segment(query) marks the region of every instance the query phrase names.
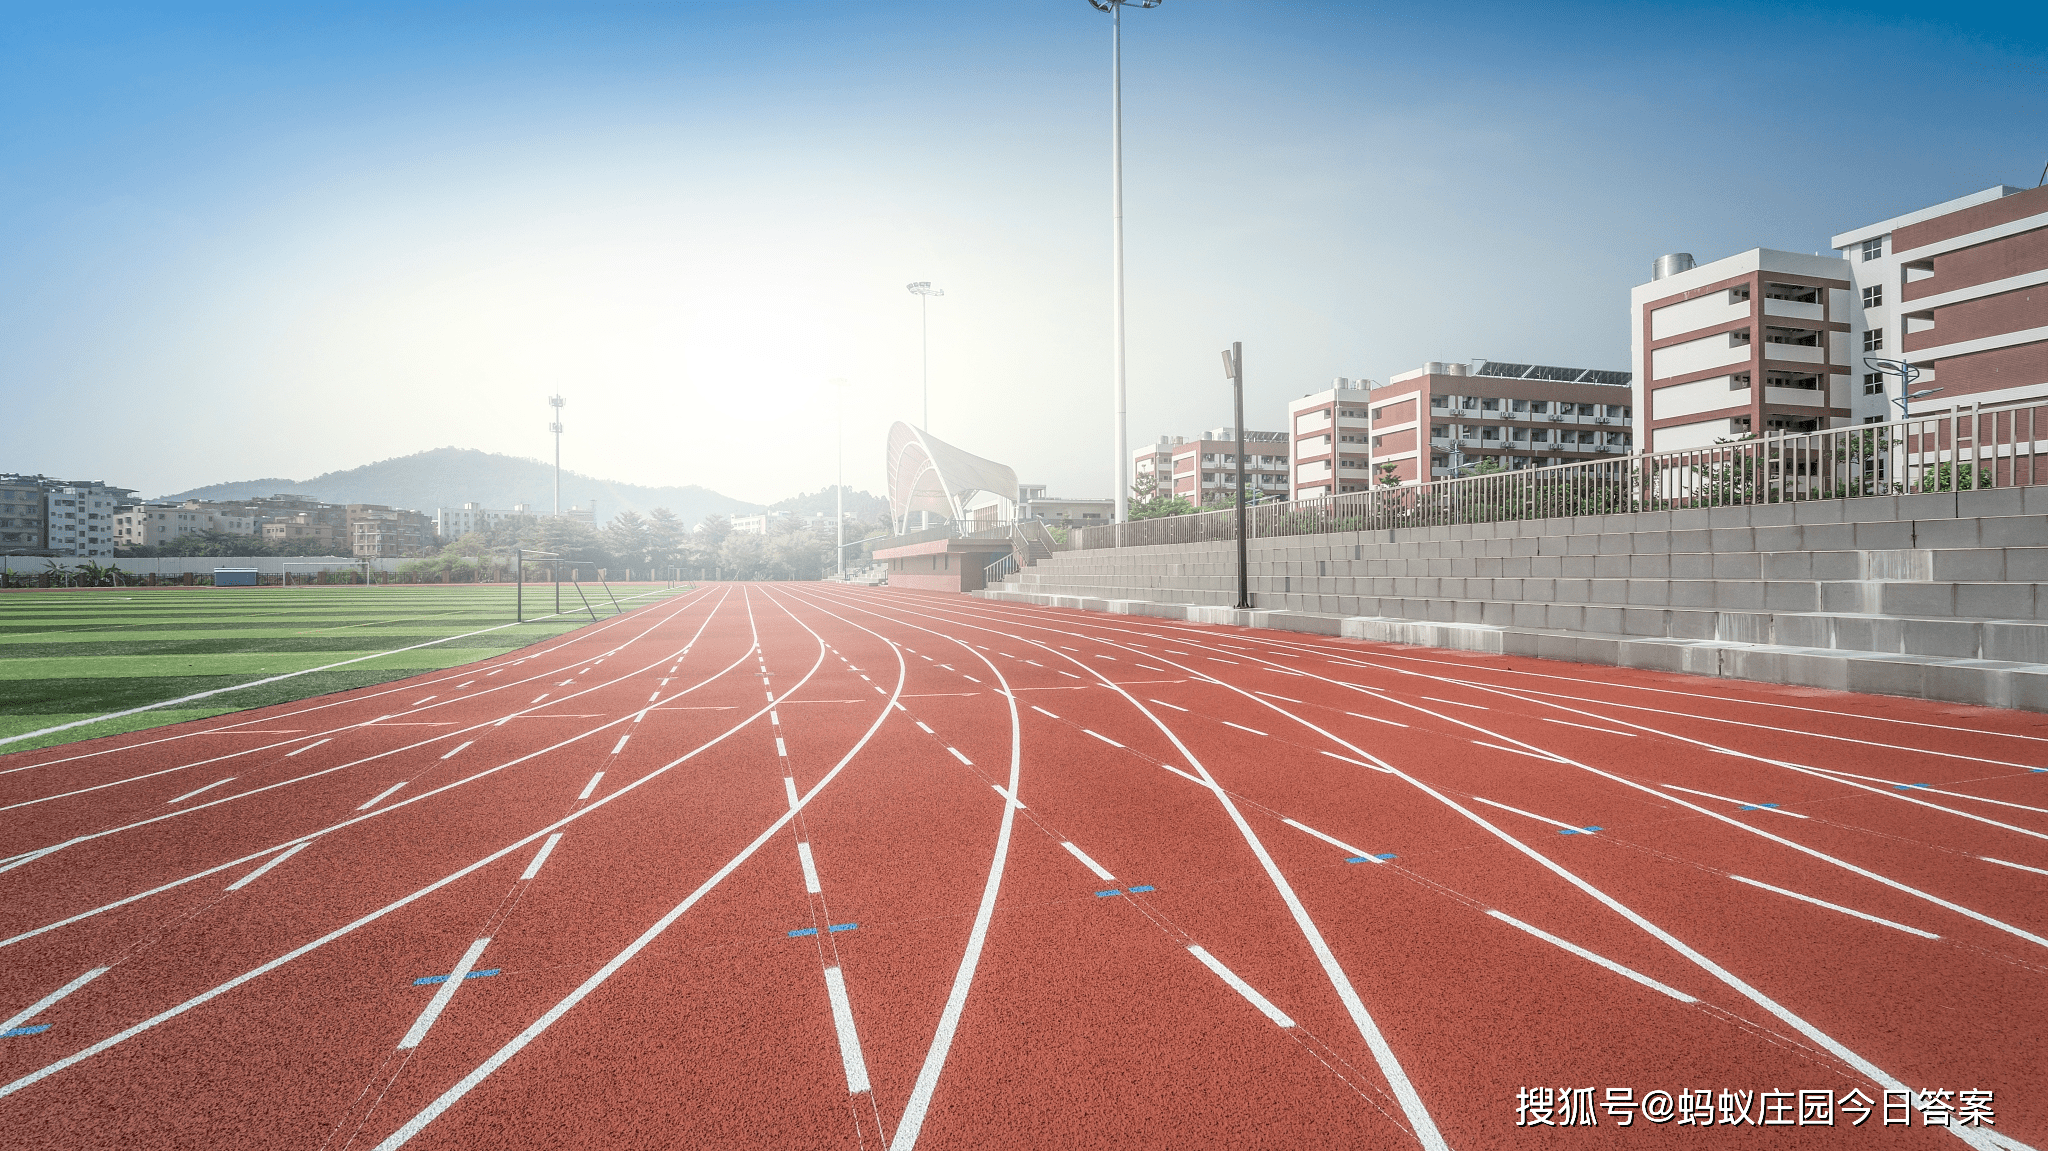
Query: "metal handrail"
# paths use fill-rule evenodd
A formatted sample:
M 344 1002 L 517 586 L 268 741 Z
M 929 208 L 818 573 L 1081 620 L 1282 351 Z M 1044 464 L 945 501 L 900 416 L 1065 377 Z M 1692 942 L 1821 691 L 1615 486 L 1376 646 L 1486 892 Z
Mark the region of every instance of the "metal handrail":
M 993 584 L 1020 569 L 1016 552 L 1010 552 L 984 568 L 984 586 Z
M 1449 525 L 2024 486 L 2048 482 L 2048 468 L 2037 477 L 2036 458 L 2048 453 L 2048 400 L 1970 406 L 1936 414 L 1804 433 L 1774 434 L 1697 448 L 1430 480 L 1396 487 L 1260 505 L 1251 511 L 1248 538 Z M 1208 511 L 1070 530 L 1064 550 L 1235 540 L 1234 513 Z

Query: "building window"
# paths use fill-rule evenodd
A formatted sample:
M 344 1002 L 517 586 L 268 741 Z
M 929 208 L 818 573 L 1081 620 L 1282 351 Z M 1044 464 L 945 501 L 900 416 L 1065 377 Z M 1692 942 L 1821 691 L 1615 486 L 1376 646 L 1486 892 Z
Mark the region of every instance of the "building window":
M 1881 284 L 1862 288 L 1862 305 L 1865 309 L 1881 306 L 1883 302 Z
M 1730 332 L 1728 336 L 1730 347 L 1748 346 L 1751 341 L 1750 330 L 1744 329 L 1737 331 Z
M 1882 328 L 1875 328 L 1864 331 L 1863 348 L 1864 352 L 1881 351 L 1884 347 L 1884 333 Z
M 1861 246 L 1861 255 L 1864 262 L 1874 261 L 1882 257 L 1883 253 L 1884 238 L 1880 237 L 1864 241 Z
M 1728 303 L 1748 302 L 1751 298 L 1751 288 L 1747 283 L 1730 288 L 1728 292 Z
M 1863 380 L 1863 395 L 1884 395 L 1884 378 L 1882 373 L 1865 373 Z

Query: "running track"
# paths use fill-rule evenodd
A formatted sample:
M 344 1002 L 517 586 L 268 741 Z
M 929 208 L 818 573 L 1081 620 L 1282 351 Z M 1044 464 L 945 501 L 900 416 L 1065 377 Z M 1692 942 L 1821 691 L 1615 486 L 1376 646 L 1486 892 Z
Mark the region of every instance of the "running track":
M 2048 724 L 2035 715 L 826 585 L 710 585 L 497 659 L 394 684 L 0 759 L 0 1137 L 7 1147 L 680 1147 L 1487 1146 L 1724 1141 L 1785 1146 L 2048 1147 Z M 1857 1093 L 1878 1105 L 1866 1120 L 1729 1131 L 1599 1109 L 1597 1129 L 1534 1131 L 1517 1123 L 1575 1118 L 1578 1104 L 1523 1108 L 1526 1089 L 1710 1093 L 1761 1120 L 1767 1091 Z M 1880 1126 L 1886 1090 L 1992 1091 L 1993 1127 Z

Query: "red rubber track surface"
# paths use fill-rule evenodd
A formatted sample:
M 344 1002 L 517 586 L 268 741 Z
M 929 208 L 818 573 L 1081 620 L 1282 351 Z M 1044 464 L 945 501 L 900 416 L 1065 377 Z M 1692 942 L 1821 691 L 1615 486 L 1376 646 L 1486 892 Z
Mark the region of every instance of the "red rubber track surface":
M 1799 1146 L 2048 1146 L 2048 719 L 2021 713 L 827 585 L 712 585 L 484 663 L 294 704 L 0 758 L 0 1022 L 0 1142 L 9 1147 L 548 1147 L 1485 1146 L 1710 1142 Z M 1882 1113 L 1761 1131 L 1597 1113 L 1598 1126 L 1535 1129 L 1525 1089 L 1743 1092 L 1818 1091 L 1880 1100 L 1895 1088 L 1991 1092 L 1996 1127 L 1881 1126 Z

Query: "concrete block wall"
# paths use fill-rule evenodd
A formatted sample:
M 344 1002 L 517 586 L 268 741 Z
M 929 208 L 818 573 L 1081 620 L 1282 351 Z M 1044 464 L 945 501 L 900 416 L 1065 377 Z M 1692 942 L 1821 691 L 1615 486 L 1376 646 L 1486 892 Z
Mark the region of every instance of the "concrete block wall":
M 1212 620 L 1405 642 L 2048 710 L 2048 595 L 2040 591 L 2048 565 L 2048 487 L 1492 523 L 1253 540 L 1247 550 L 1254 614 L 1237 613 L 1234 542 L 1056 552 L 983 596 Z

